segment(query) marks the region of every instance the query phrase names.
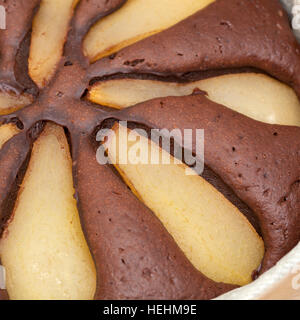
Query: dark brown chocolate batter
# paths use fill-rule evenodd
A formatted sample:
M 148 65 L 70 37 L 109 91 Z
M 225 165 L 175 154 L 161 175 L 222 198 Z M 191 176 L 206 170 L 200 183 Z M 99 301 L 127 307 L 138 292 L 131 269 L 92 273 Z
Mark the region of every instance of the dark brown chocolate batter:
M 148 38 L 122 50 L 114 56 L 105 58 L 96 62 L 95 66 L 91 66 L 89 72 L 92 77 L 123 73 L 154 74 L 164 76 L 181 76 L 191 72 L 246 67 L 251 67 L 262 70 L 293 87 L 300 97 L 300 81 L 299 77 L 300 71 L 300 47 L 291 31 L 287 15 L 277 0 L 218 0 L 184 21 L 165 31 Z
M 128 120 L 133 119 L 153 128 L 166 128 L 170 130 L 177 128 L 183 130 L 187 128 L 195 130 L 202 127 L 205 131 L 205 164 L 214 172 L 226 182 L 239 198 L 251 208 L 257 217 L 265 244 L 266 251 L 262 267 L 262 272 L 270 268 L 283 256 L 297 244 L 300 238 L 300 128 L 287 126 L 271 125 L 256 121 L 209 100 L 203 94 L 186 97 L 172 97 L 154 100 L 137 105 L 121 112 L 122 118 Z M 193 151 L 197 150 L 193 145 Z
M 22 131 L 4 145 L 0 152 L 0 230 L 4 228 L 15 198 L 16 190 L 16 179 L 21 179 L 34 141 L 42 129 L 44 121 L 53 121 L 67 128 L 72 150 L 74 180 L 82 225 L 97 268 L 98 283 L 95 299 L 211 299 L 235 287 L 230 285 L 216 283 L 206 278 L 192 266 L 154 214 L 134 197 L 123 182 L 106 166 L 101 166 L 97 163 L 93 134 L 96 128 L 108 118 L 123 119 L 157 128 L 205 128 L 206 167 L 212 172 L 203 176 L 212 183 L 220 179 L 215 185 L 221 191 L 227 190 L 227 197 L 234 203 L 239 202 L 259 225 L 266 245 L 266 253 L 263 263 L 262 272 L 271 267 L 300 240 L 300 128 L 284 126 L 267 125 L 253 120 L 210 101 L 200 94 L 187 97 L 159 99 L 141 104 L 120 112 L 103 110 L 81 98 L 90 83 L 103 77 L 123 73 L 142 74 L 181 78 L 192 72 L 203 72 L 236 68 L 255 68 L 271 75 L 293 87 L 300 97 L 300 48 L 291 32 L 287 18 L 277 0 L 219 0 L 176 26 L 124 49 L 119 53 L 90 65 L 82 53 L 81 46 L 84 35 L 95 21 L 120 7 L 125 0 L 81 0 L 73 18 L 62 58 L 55 76 L 45 89 L 39 90 L 22 74 L 27 65 L 28 40 L 32 19 L 40 1 L 34 0 L 0 0 L 0 4 L 7 8 L 8 29 L 0 32 L 0 85 L 2 90 L 33 93 L 36 97 L 33 104 L 13 114 L 1 117 L 1 123 L 16 121 Z M 0 292 L 0 300 L 5 298 L 5 292 Z

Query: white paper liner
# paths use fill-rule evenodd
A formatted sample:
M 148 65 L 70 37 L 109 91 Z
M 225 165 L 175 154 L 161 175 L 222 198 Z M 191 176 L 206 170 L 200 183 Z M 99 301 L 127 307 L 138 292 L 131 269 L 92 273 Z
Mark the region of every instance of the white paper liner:
M 0 288 L 1 290 L 5 290 L 6 288 L 6 272 L 5 268 L 1 265 L 0 266 Z
M 300 0 L 281 0 L 281 2 L 286 10 L 289 14 L 291 19 L 291 23 L 294 30 L 294 32 L 296 36 L 300 43 Z
M 238 289 L 232 291 L 215 299 L 217 300 L 252 300 L 259 299 L 270 292 L 272 288 L 276 287 L 279 283 L 293 274 L 295 274 L 300 271 L 300 241 L 299 244 L 289 253 L 283 258 L 271 269 L 258 278 L 257 280 L 248 285 Z M 292 288 L 293 284 L 291 281 L 290 285 Z
M 296 3 L 296 0 L 280 0 L 284 7 L 288 12 L 290 14 L 291 14 L 292 8 Z

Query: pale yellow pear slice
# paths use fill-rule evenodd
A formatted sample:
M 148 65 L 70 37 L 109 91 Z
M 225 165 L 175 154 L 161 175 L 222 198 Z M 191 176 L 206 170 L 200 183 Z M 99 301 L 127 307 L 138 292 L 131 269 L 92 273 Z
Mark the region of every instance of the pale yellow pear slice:
M 93 299 L 96 285 L 96 276 L 94 264 L 83 234 L 75 201 L 72 177 L 72 162 L 66 137 L 62 128 L 53 124 L 47 124 L 45 129 L 34 145 L 28 169 L 21 187 L 15 207 L 7 229 L 4 233 L 0 243 L 0 256 L 2 264 L 6 270 L 6 286 L 10 299 Z
M 0 127 L 0 149 L 2 148 L 5 143 L 19 132 L 19 130 L 16 125 L 12 124 L 6 124 L 1 126 Z
M 4 115 L 15 112 L 16 111 L 32 103 L 33 99 L 31 95 L 24 94 L 18 95 L 8 93 L 4 92 L 0 92 L 0 115 Z
M 216 189 L 200 176 L 186 174 L 190 169 L 185 165 L 171 158 L 170 164 L 165 164 L 170 155 L 156 144 L 152 143 L 146 138 L 117 124 L 113 128 L 108 140 L 105 145 L 107 149 L 109 157 L 134 193 L 153 211 L 163 224 L 192 264 L 205 275 L 214 281 L 242 285 L 252 282 L 251 274 L 260 266 L 264 253 L 264 243 L 255 230 L 242 213 L 233 205 Z M 141 164 L 137 159 L 146 159 L 141 154 L 141 150 L 148 150 L 148 155 L 158 153 L 161 158 L 161 162 L 157 164 Z M 127 131 L 131 136 L 127 141 L 128 147 L 125 152 L 120 152 L 119 141 L 122 141 L 123 148 Z M 130 161 L 126 164 L 121 164 L 126 162 L 127 156 Z M 140 148 L 135 148 L 137 143 Z
M 245 73 L 241 74 L 234 74 L 215 77 L 190 83 L 174 83 L 152 80 L 125 79 L 109 80 L 97 83 L 91 89 L 89 93 L 88 98 L 93 102 L 110 107 L 120 109 L 128 107 L 144 101 L 160 97 L 191 95 L 195 88 L 208 92 L 208 98 L 215 102 L 226 106 L 253 119 L 264 122 L 274 124 L 291 125 L 300 126 L 300 103 L 294 91 L 286 85 L 266 75 L 251 73 Z
M 116 52 L 125 47 L 151 35 L 155 34 L 172 26 L 196 12 L 202 9 L 216 0 L 127 0 L 127 2 L 118 10 L 112 14 L 102 19 L 91 28 L 84 41 L 83 46 L 85 55 L 92 61 L 96 60 Z
M 42 0 L 40 7 L 33 21 L 31 42 L 29 60 L 29 74 L 34 82 L 40 87 L 44 87 L 54 74 L 57 65 L 62 55 L 64 45 L 68 31 L 69 23 L 73 13 L 74 8 L 79 0 Z

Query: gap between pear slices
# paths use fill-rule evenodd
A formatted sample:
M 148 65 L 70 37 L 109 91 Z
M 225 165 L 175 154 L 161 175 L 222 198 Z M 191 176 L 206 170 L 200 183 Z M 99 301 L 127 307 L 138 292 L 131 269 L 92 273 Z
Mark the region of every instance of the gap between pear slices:
M 33 21 L 31 40 L 30 51 L 28 63 L 29 74 L 32 79 L 40 88 L 44 87 L 54 74 L 63 52 L 63 47 L 67 36 L 69 24 L 73 14 L 74 9 L 79 1 L 80 0 L 42 0 L 40 7 Z
M 267 123 L 276 124 L 300 126 L 300 102 L 292 88 L 266 75 L 253 73 L 244 73 L 240 74 L 232 74 L 220 76 L 189 83 L 175 83 L 152 80 L 126 79 L 107 80 L 97 83 L 89 89 L 88 99 L 95 103 L 114 108 L 121 109 L 152 99 L 170 96 L 183 96 L 192 94 L 195 88 L 199 88 L 207 93 L 210 100 L 228 107 L 253 119 Z
M 115 53 L 123 48 L 170 27 L 183 20 L 216 0 L 127 0 L 125 4 L 118 10 L 102 19 L 91 28 L 84 40 L 83 45 L 83 49 L 86 56 L 93 62 L 101 58 Z
M 30 161 L 22 184 L 20 188 L 12 216 L 8 222 L 8 226 L 0 240 L 0 256 L 2 264 L 6 269 L 6 286 L 10 299 L 27 300 L 93 299 L 96 288 L 96 275 L 95 266 L 81 228 L 76 202 L 73 196 L 74 192 L 72 177 L 72 163 L 68 143 L 63 128 L 49 122 L 40 136 L 34 144 Z
M 113 128 L 108 140 L 105 144 L 110 159 L 134 194 L 148 207 L 149 207 L 160 220 L 189 260 L 201 272 L 214 281 L 240 285 L 245 285 L 252 281 L 252 274 L 260 265 L 264 255 L 264 243 L 253 227 L 241 212 L 210 184 L 200 176 L 194 175 L 186 175 L 186 170 L 191 170 L 184 163 L 177 164 L 172 156 L 171 164 L 119 164 L 124 162 L 118 148 L 119 136 L 128 133 L 135 136 L 138 142 L 128 141 L 127 156 L 132 156 L 136 162 L 138 156 L 134 157 L 135 152 L 139 149 L 144 150 L 151 147 L 151 152 L 159 154 L 163 159 L 170 156 L 167 152 L 163 150 L 157 145 L 133 131 L 116 124 Z

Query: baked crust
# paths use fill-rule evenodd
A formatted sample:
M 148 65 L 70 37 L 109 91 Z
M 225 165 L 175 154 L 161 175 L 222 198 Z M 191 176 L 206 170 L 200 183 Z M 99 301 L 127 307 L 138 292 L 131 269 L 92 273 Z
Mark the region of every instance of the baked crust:
M 260 70 L 290 85 L 300 97 L 300 85 L 299 81 L 300 68 L 299 64 L 300 56 L 299 44 L 291 31 L 290 24 L 287 16 L 278 0 L 257 0 L 253 1 L 239 0 L 218 0 L 190 17 L 171 28 L 137 43 L 120 51 L 116 55 L 102 59 L 94 64 L 89 75 L 102 77 L 120 73 L 150 74 L 164 76 L 171 76 L 180 78 L 185 77 L 192 72 L 202 72 L 231 69 L 250 67 Z
M 83 38 L 90 27 L 96 20 L 123 5 L 124 0 L 82 0 L 76 9 L 62 57 L 54 77 L 44 89 L 38 90 L 16 66 L 27 65 L 26 44 L 24 40 L 30 29 L 32 19 L 39 2 L 35 0 L 0 1 L 7 10 L 8 29 L 0 34 L 1 51 L 0 74 L 1 89 L 17 93 L 30 92 L 36 97 L 33 104 L 12 114 L 0 117 L 2 123 L 15 122 L 22 131 L 5 144 L 0 151 L 0 226 L 2 231 L 10 213 L 7 208 L 13 200 L 17 176 L 22 172 L 30 153 L 33 142 L 42 130 L 44 121 L 53 121 L 67 129 L 72 151 L 74 179 L 77 199 L 83 228 L 97 268 L 98 282 L 95 299 L 210 299 L 236 287 L 229 285 L 216 283 L 208 279 L 193 267 L 155 216 L 131 194 L 121 180 L 106 166 L 99 166 L 95 157 L 94 131 L 108 119 L 121 119 L 152 128 L 204 128 L 206 133 L 206 164 L 254 214 L 252 219 L 258 223 L 265 241 L 266 252 L 261 271 L 265 271 L 271 267 L 300 240 L 300 189 L 299 155 L 300 128 L 262 124 L 210 101 L 202 93 L 187 97 L 159 99 L 141 104 L 120 112 L 100 108 L 81 98 L 91 83 L 103 78 L 128 73 L 138 76 L 149 75 L 187 80 L 193 71 L 203 78 L 207 72 L 226 72 L 230 69 L 254 68 L 269 74 L 293 87 L 300 98 L 300 47 L 292 34 L 286 14 L 276 0 L 219 0 L 189 18 L 169 29 L 137 43 L 112 56 L 92 64 L 82 55 L 81 45 Z M 0 299 L 7 297 L 4 292 L 0 292 Z M 115 236 L 122 240 L 122 248 Z

